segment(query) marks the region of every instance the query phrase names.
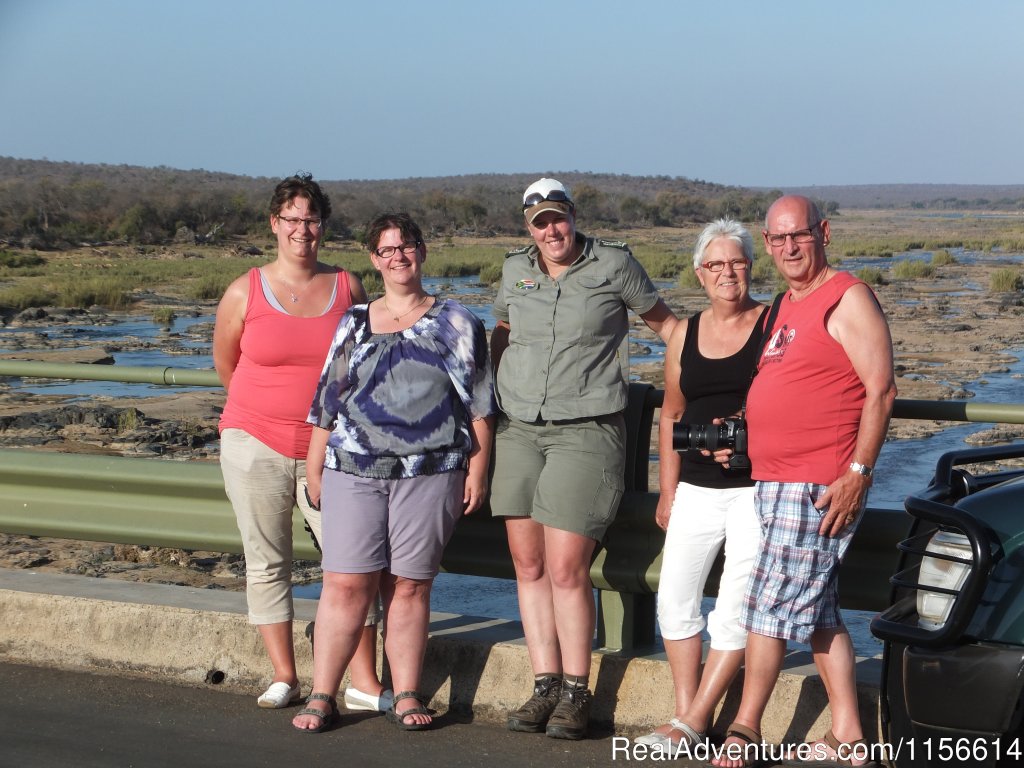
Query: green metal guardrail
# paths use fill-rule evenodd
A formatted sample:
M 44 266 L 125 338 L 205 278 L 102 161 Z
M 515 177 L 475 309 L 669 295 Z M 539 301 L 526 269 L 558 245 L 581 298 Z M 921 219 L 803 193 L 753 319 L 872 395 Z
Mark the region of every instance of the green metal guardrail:
M 48 453 L 3 448 L 0 452 L 0 532 L 241 553 L 240 539 L 217 463 Z M 649 447 L 654 412 L 661 404 L 662 392 L 646 384 L 632 384 L 626 413 L 627 439 L 626 491 L 620 511 L 592 565 L 590 575 L 599 592 L 599 645 L 614 650 L 650 645 L 654 641 L 655 603 L 664 534 L 653 521 L 658 495 L 648 490 Z M 886 604 L 889 576 L 896 557 L 895 544 L 905 535 L 908 518 L 899 506 L 871 505 L 852 545 L 841 582 L 843 606 L 878 611 Z M 502 523 L 483 510 L 461 521 L 443 559 L 443 567 L 451 573 L 515 578 Z M 162 385 L 218 386 L 215 371 L 0 360 L 0 375 L 138 382 Z M 1024 406 L 944 401 L 902 401 L 897 401 L 894 417 L 987 422 L 1024 423 Z M 294 525 L 295 557 L 315 559 L 317 554 L 297 514 Z M 710 594 L 717 590 L 717 566 L 707 588 Z

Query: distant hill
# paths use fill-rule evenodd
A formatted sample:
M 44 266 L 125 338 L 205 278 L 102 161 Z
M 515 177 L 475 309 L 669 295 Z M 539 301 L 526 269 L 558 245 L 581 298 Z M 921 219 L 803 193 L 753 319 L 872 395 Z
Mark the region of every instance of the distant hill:
M 211 242 L 221 237 L 265 233 L 268 201 L 277 179 L 195 170 L 0 158 L 0 240 L 40 248 L 119 239 L 142 244 L 171 241 Z M 359 237 L 364 223 L 382 210 L 408 210 L 431 235 L 521 233 L 520 195 L 525 186 L 544 174 L 572 185 L 582 227 L 606 229 L 690 225 L 726 215 L 747 222 L 760 222 L 779 189 L 737 187 L 681 177 L 547 171 L 513 174 L 490 174 L 386 180 L 319 180 L 333 202 L 329 230 L 334 238 Z M 1024 186 L 925 185 L 862 185 L 858 186 L 815 186 L 783 190 L 804 193 L 818 201 L 829 216 L 845 208 L 935 208 L 1024 210 Z
M 836 201 L 841 208 L 886 208 L 989 209 L 1024 210 L 1024 185 L 893 184 L 873 185 L 828 185 L 784 188 L 783 192 L 805 195 L 814 199 Z

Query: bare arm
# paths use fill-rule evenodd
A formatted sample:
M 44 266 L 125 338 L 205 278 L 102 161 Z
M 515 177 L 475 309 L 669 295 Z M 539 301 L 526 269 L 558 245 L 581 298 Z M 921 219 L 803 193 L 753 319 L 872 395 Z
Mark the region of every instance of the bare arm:
M 469 457 L 469 462 L 464 489 L 464 514 L 470 514 L 481 507 L 486 496 L 488 487 L 488 472 L 492 446 L 495 420 L 492 416 L 471 421 L 471 432 L 473 440 L 473 448 Z
M 330 435 L 330 431 L 314 425 L 306 459 L 306 472 L 307 488 L 310 499 L 317 507 L 321 507 L 322 479 L 328 439 Z
M 213 351 L 214 365 L 220 380 L 225 390 L 229 391 L 231 381 L 240 357 L 240 345 L 244 324 L 244 315 L 248 297 L 248 275 L 243 275 L 232 282 L 228 287 L 218 305 L 213 336 Z
M 490 340 L 490 352 L 493 369 L 496 375 L 502 355 L 509 345 L 510 333 L 510 326 L 508 322 L 498 320 L 491 335 Z
M 367 302 L 368 297 L 364 287 L 359 278 L 354 274 L 349 271 L 349 280 L 351 300 L 353 304 L 362 304 Z
M 866 394 L 852 461 L 874 467 L 885 438 L 896 394 L 891 336 L 883 313 L 870 290 L 865 285 L 856 285 L 846 292 L 827 322 L 829 333 L 841 344 L 858 376 L 865 386 Z M 856 518 L 864 504 L 872 479 L 849 469 L 832 483 L 816 504 L 818 509 L 828 508 L 819 532 L 823 535 L 835 535 Z
M 663 300 L 659 298 L 656 304 L 646 312 L 640 315 L 641 318 L 649 328 L 653 331 L 667 344 L 671 338 L 673 330 L 679 321 Z
M 668 343 L 665 355 L 664 374 L 664 399 L 659 418 L 659 483 L 660 493 L 656 514 L 656 522 L 663 530 L 667 528 L 679 480 L 679 474 L 682 461 L 680 455 L 673 448 L 673 431 L 675 424 L 679 422 L 685 409 L 685 399 L 680 387 L 681 364 L 680 360 L 687 324 L 686 320 L 676 323 Z

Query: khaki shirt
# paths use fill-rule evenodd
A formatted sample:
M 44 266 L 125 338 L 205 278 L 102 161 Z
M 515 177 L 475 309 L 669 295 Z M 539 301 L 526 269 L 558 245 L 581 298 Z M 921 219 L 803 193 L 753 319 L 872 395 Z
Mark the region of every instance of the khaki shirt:
M 509 347 L 503 353 L 497 374 L 496 387 L 499 405 L 508 416 L 524 421 L 573 419 L 599 416 L 624 410 L 627 399 L 628 356 L 625 343 L 629 327 L 627 307 L 640 315 L 652 309 L 660 298 L 651 280 L 624 243 L 586 238 L 577 232 L 577 239 L 585 242 L 581 257 L 555 280 L 548 276 L 539 268 L 536 245 L 507 253 L 500 286 L 493 307 L 493 317 L 510 325 Z

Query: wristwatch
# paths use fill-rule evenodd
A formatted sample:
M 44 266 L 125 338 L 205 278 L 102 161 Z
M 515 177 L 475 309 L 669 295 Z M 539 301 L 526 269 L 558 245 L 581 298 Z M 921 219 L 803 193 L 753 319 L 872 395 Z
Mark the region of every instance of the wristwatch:
M 849 466 L 850 469 L 866 477 L 871 477 L 873 473 L 873 467 L 856 462 L 852 462 Z

